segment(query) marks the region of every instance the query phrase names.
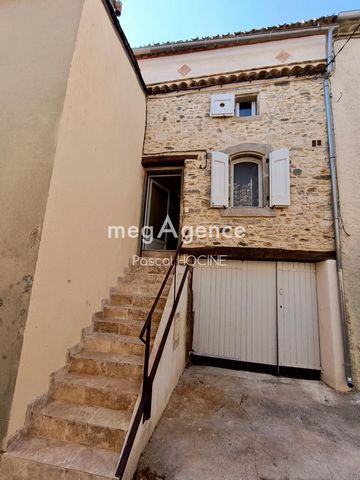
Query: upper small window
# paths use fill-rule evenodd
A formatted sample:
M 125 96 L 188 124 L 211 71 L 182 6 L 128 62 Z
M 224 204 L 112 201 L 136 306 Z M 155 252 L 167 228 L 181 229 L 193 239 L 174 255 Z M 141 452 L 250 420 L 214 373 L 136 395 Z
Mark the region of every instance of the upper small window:
M 235 101 L 235 116 L 238 117 L 247 117 L 256 116 L 257 114 L 257 99 L 256 97 L 246 98 L 241 97 L 237 97 Z

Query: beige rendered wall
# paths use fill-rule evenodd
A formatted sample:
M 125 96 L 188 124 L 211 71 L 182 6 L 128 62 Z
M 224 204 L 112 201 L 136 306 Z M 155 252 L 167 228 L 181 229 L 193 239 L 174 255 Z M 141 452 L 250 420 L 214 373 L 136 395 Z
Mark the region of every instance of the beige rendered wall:
M 360 59 L 359 55 L 360 45 L 360 37 L 355 37 L 349 42 L 336 59 L 334 72 L 331 78 L 332 100 L 334 121 L 341 215 L 344 228 L 341 232 L 341 240 L 348 319 L 353 373 L 353 377 L 356 387 L 360 389 L 360 192 L 359 188 L 360 170 L 360 137 L 359 133 L 360 117 L 360 100 L 359 89 Z M 335 41 L 335 52 L 339 51 L 347 39 Z
M 194 78 L 214 74 L 231 72 L 278 65 L 285 65 L 297 62 L 303 62 L 322 59 L 325 57 L 325 34 L 267 42 L 261 43 L 188 53 L 139 59 L 139 64 L 146 84 L 160 83 L 172 80 Z M 187 65 L 190 69 L 184 76 L 178 71 L 183 65 Z
M 59 121 L 63 107 L 67 82 L 83 0 L 61 0 L 50 2 L 46 0 L 1 0 L 0 5 L 0 141 L 1 148 L 0 163 L 0 372 L 0 442 L 7 429 L 8 419 L 17 373 L 38 251 L 57 141 Z
M 317 299 L 318 303 L 319 328 L 322 380 L 334 389 L 341 391 L 349 391 L 345 381 L 344 358 L 339 300 L 338 285 L 335 260 L 328 260 L 316 264 Z
M 142 182 L 141 158 L 145 120 L 145 98 L 123 48 L 100 0 L 85 0 L 67 88 L 65 103 L 58 136 L 58 142 L 33 290 L 10 421 L 9 435 L 22 425 L 27 403 L 47 390 L 50 373 L 63 365 L 67 349 L 79 341 L 82 326 L 90 325 L 92 313 L 99 309 L 101 299 L 106 297 L 109 286 L 113 285 L 130 255 L 136 253 L 137 239 L 107 240 L 107 225 L 139 225 Z

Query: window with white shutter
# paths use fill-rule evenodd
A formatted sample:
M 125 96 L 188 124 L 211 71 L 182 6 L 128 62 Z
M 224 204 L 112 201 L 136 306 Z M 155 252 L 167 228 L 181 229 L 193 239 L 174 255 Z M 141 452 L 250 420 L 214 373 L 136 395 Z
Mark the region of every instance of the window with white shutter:
M 290 172 L 289 149 L 280 149 L 270 152 L 269 161 L 270 189 L 270 195 L 269 202 L 271 207 L 284 207 L 290 205 Z
M 210 206 L 217 208 L 223 208 L 228 207 L 229 199 L 229 156 L 224 153 L 215 151 L 211 153 L 211 199 Z

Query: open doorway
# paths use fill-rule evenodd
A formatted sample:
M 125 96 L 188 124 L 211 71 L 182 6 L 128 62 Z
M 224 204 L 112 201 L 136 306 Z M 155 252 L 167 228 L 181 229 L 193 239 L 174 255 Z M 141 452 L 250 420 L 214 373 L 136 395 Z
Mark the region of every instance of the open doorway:
M 149 227 L 152 231 L 152 239 L 142 240 L 142 250 L 176 250 L 178 243 L 180 224 L 180 205 L 182 177 L 182 173 L 167 173 L 149 174 L 147 180 L 146 199 L 145 203 L 144 226 Z

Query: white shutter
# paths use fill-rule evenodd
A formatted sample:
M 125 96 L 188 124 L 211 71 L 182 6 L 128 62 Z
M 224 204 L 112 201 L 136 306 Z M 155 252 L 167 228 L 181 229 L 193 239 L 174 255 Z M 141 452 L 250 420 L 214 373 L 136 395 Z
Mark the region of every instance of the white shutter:
M 235 93 L 227 93 L 225 94 L 215 94 L 211 96 L 211 101 L 210 116 L 234 116 L 235 112 Z
M 224 153 L 215 151 L 211 153 L 211 197 L 210 206 L 212 207 L 219 208 L 228 207 L 229 195 L 229 156 Z
M 269 163 L 270 185 L 270 207 L 277 206 L 282 207 L 290 205 L 290 172 L 289 149 L 278 149 L 280 150 L 275 150 L 270 153 Z

